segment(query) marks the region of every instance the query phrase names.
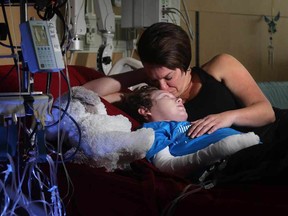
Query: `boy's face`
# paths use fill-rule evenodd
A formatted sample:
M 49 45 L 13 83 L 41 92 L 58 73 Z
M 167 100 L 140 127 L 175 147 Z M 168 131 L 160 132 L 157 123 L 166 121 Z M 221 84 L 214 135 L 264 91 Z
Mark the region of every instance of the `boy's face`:
M 177 98 L 172 94 L 166 91 L 162 90 L 156 90 L 152 92 L 151 97 L 153 106 L 151 107 L 150 112 L 151 117 L 150 115 L 152 121 L 186 121 L 188 116 L 188 115 L 184 106 L 181 98 Z

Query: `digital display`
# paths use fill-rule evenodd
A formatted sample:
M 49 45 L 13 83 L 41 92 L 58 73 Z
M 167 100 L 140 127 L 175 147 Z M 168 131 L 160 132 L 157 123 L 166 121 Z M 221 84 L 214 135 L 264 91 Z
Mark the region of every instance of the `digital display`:
M 33 32 L 31 33 L 34 34 L 35 41 L 35 45 L 38 46 L 49 46 L 47 34 L 45 27 L 46 26 L 37 25 L 33 25 L 32 28 Z

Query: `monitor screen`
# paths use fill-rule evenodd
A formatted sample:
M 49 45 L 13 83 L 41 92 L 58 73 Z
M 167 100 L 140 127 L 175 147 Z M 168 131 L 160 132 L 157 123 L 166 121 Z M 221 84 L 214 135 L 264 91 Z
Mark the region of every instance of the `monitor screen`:
M 47 33 L 45 27 L 46 26 L 37 25 L 33 25 L 32 28 L 32 32 L 34 35 L 35 41 L 34 41 L 37 47 L 38 46 L 49 46 L 47 35 Z

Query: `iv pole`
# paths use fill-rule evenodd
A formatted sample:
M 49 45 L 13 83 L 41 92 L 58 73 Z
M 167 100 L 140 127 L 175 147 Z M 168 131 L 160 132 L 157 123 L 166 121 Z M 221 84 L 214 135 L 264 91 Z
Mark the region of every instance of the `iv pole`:
M 28 65 L 23 61 L 22 60 L 22 65 L 21 82 L 21 92 L 30 92 L 30 72 L 28 70 Z M 20 24 L 27 21 L 28 19 L 27 14 L 28 8 L 28 4 L 27 0 L 20 0 Z

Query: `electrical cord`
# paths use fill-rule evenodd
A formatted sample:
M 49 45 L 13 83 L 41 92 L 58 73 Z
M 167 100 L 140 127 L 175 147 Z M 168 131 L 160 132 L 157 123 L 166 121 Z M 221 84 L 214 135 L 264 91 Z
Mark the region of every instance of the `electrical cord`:
M 11 48 L 15 48 L 19 49 L 22 47 L 18 46 L 14 46 L 8 45 L 0 41 L 0 45 L 4 46 L 2 47 Z
M 65 76 L 63 71 L 62 70 L 60 71 L 62 76 L 66 82 L 68 87 L 68 93 L 67 97 L 68 97 L 67 103 L 60 118 L 55 122 L 50 125 L 45 126 L 47 127 L 51 127 L 54 126 L 60 122 L 64 117 L 66 114 L 70 104 L 71 98 L 71 88 L 70 83 L 66 76 Z M 52 109 L 54 106 L 53 104 Z
M 58 4 L 58 1 L 51 1 L 47 0 L 45 1 L 41 0 L 37 0 L 34 5 L 34 9 L 36 10 L 39 17 L 40 18 L 43 20 L 51 20 L 55 14 L 55 11 L 62 7 L 62 6 L 66 4 L 67 0 L 63 1 L 62 3 Z M 41 12 L 44 12 L 44 15 L 41 14 Z
M 194 184 L 190 184 L 185 187 L 178 197 L 177 197 L 168 204 L 162 212 L 161 216 L 171 216 L 175 214 L 175 211 L 178 203 L 185 198 L 204 189 L 208 190 L 212 188 L 216 185 L 216 181 L 214 177 L 215 172 L 222 169 L 226 166 L 226 160 L 222 160 L 222 161 L 217 162 L 212 165 L 205 170 L 199 178 L 198 181 L 200 183 Z M 189 191 L 188 191 L 191 186 L 198 187 Z
M 42 1 L 38 0 L 34 5 L 34 9 L 35 9 L 39 18 L 43 20 L 50 20 L 56 15 L 60 20 L 63 26 L 63 30 L 64 30 L 60 44 L 61 50 L 63 48 L 65 41 L 65 36 L 67 32 L 68 27 L 66 24 L 64 17 L 61 12 L 60 8 L 66 4 L 67 2 L 67 0 L 64 1 L 59 4 L 58 1 Z M 44 15 L 40 14 L 44 11 Z M 63 55 L 66 51 L 65 49 L 64 51 Z
M 168 206 L 165 207 L 161 214 L 161 216 L 171 216 L 175 214 L 175 210 L 178 203 L 183 199 L 190 195 L 198 192 L 202 190 L 203 188 L 204 187 L 202 185 L 198 185 L 200 186 L 190 191 L 188 191 L 191 186 L 195 186 L 194 184 L 190 184 L 186 186 L 180 194 L 180 195 L 170 202 Z

